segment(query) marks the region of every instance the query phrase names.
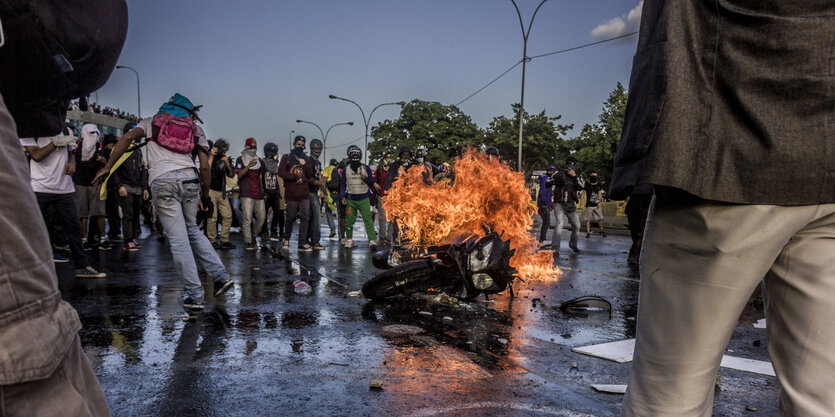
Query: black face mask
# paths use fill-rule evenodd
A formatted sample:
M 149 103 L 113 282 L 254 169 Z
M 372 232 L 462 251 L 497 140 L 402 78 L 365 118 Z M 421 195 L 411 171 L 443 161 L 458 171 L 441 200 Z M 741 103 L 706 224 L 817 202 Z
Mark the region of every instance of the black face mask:
M 298 158 L 303 158 L 306 156 L 303 148 L 295 148 L 292 150 L 292 154 Z
M 356 171 L 360 168 L 361 164 L 361 161 L 351 160 L 349 164 L 352 169 L 352 170 Z
M 591 178 L 590 179 L 591 183 L 597 183 L 598 179 L 598 176 L 594 175 L 589 177 Z
M 321 148 L 312 148 L 311 151 L 311 155 L 318 159 L 318 158 L 321 154 L 322 150 Z

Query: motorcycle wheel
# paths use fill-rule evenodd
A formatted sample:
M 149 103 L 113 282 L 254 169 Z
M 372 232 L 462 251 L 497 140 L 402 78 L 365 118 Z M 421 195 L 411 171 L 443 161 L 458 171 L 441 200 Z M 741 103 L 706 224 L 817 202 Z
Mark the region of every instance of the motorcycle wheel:
M 432 260 L 423 259 L 405 263 L 391 269 L 385 270 L 363 284 L 362 293 L 365 297 L 373 300 L 377 300 L 397 295 L 407 295 L 432 288 L 442 283 L 442 278 L 436 277 Z

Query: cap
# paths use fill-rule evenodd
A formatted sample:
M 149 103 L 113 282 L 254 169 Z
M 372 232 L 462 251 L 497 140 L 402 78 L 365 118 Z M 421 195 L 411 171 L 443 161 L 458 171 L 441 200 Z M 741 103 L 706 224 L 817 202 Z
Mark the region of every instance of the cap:
M 246 139 L 245 143 L 245 147 L 248 148 L 257 148 L 257 143 L 255 139 L 250 137 L 251 138 Z

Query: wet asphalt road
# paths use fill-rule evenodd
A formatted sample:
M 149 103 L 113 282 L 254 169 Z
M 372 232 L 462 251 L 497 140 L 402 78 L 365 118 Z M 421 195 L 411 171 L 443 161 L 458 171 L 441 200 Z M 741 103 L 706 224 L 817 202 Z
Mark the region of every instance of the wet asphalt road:
M 367 243 L 358 225 L 360 247 L 349 251 L 324 237 L 325 251 L 299 254 L 293 241 L 290 251 L 244 252 L 240 233 L 231 235 L 238 248 L 220 252 L 237 285 L 216 300 L 211 294 L 211 282 L 203 275 L 207 309 L 190 321 L 182 308 L 182 284 L 176 277 L 168 246 L 146 232 L 139 240 L 145 246 L 137 253 L 125 253 L 120 249 L 87 252 L 96 267 L 108 273 L 106 280 L 75 280 L 70 264 L 56 264 L 62 296 L 77 309 L 82 321 L 81 340 L 115 416 L 408 415 L 617 416 L 623 395 L 595 393 L 590 384 L 626 384 L 629 366 L 570 352 L 572 347 L 634 338 L 638 283 L 637 273 L 625 264 L 628 236 L 580 238 L 580 255 L 563 253 L 556 261 L 565 273 L 558 281 L 516 282 L 516 298 L 505 294 L 471 302 L 459 302 L 432 295 L 374 303 L 349 294 L 375 273 Z M 722 368 L 722 380 L 713 415 L 722 416 L 776 415 L 779 386 L 775 377 Z M 761 305 L 753 301 L 743 314 L 728 348 L 740 357 L 767 360 L 765 330 L 752 328 L 752 323 L 763 316 Z M 599 295 L 612 302 L 612 311 L 569 316 L 557 308 L 558 303 L 582 295 Z M 294 294 L 293 281 L 305 280 L 314 288 L 311 295 Z M 382 390 L 370 389 L 370 381 L 381 381 Z

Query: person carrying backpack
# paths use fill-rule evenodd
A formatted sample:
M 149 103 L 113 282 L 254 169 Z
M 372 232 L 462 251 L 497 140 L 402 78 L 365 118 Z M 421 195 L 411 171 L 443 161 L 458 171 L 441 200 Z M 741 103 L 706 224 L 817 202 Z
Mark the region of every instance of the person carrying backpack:
M 94 182 L 98 183 L 107 177 L 114 166 L 133 142 L 148 135 L 147 152 L 149 180 L 154 207 L 169 242 L 176 270 L 184 283 L 184 307 L 189 310 L 202 310 L 204 306 L 204 294 L 197 270 L 196 257 L 214 282 L 214 295 L 219 296 L 230 288 L 233 284 L 226 269 L 208 239 L 197 226 L 196 217 L 198 209 L 211 213 L 213 206 L 209 193 L 211 170 L 208 161 L 208 141 L 193 121 L 201 121 L 196 112 L 202 106 L 196 106 L 186 97 L 178 93 L 162 105 L 155 116 L 141 120 L 136 126 L 120 138 L 104 167 L 96 175 Z M 195 154 L 199 161 L 199 177 L 193 158 Z
M 370 168 L 366 165 L 361 163 L 362 154 L 359 147 L 353 145 L 348 148 L 348 161 L 340 181 L 340 197 L 342 204 L 346 206 L 346 239 L 343 245 L 347 248 L 353 248 L 358 246 L 353 241 L 353 228 L 358 212 L 362 215 L 371 250 L 376 249 L 376 236 L 371 212 L 370 199 L 372 187 L 380 188 L 374 181 L 374 177 Z

